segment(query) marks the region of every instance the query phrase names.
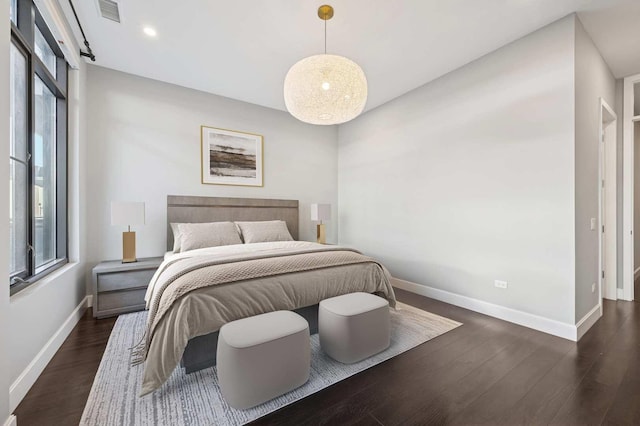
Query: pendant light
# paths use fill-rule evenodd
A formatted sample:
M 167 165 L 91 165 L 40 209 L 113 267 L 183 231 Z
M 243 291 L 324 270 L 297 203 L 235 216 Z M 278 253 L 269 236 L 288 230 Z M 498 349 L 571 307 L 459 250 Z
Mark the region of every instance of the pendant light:
M 364 108 L 367 98 L 367 81 L 364 72 L 356 63 L 345 57 L 326 54 L 326 23 L 335 15 L 332 6 L 324 5 L 318 8 L 318 15 L 325 23 L 325 47 L 324 54 L 311 56 L 303 59 L 292 66 L 285 77 L 284 88 L 285 105 L 290 114 L 303 122 L 319 125 L 330 125 L 343 123 L 351 120 L 360 115 Z

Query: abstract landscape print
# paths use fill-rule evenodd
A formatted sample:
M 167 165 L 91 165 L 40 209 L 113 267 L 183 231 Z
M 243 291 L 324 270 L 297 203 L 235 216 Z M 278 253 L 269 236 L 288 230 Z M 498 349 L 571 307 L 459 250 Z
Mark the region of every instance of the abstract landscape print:
M 258 186 L 263 186 L 263 139 L 261 135 L 210 127 L 201 126 L 202 184 L 211 184 Z

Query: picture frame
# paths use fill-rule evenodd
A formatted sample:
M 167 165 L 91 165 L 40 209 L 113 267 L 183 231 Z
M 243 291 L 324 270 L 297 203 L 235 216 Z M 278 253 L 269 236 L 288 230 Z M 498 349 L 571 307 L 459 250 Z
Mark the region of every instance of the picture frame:
M 263 187 L 263 136 L 258 134 L 206 126 L 202 125 L 201 130 L 201 184 L 251 186 Z

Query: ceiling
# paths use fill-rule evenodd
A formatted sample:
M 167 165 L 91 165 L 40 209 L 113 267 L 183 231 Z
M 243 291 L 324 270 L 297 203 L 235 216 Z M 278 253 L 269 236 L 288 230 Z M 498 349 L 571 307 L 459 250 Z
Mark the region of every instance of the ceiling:
M 633 1 L 615 2 L 615 7 L 594 8 L 580 13 L 579 16 L 585 28 L 592 38 L 616 78 L 625 77 L 640 72 L 640 1 L 634 0 Z
M 303 57 L 323 52 L 323 23 L 315 13 L 322 0 L 272 0 L 259 2 L 255 0 L 118 0 L 121 18 L 120 24 L 101 18 L 96 0 L 81 0 L 74 3 L 97 60 L 98 65 L 256 104 L 284 110 L 282 86 L 289 67 Z M 328 23 L 327 52 L 346 56 L 360 64 L 368 78 L 369 94 L 367 109 L 373 108 L 455 69 L 576 10 L 617 78 L 640 71 L 640 0 L 331 0 L 336 16 Z M 157 29 L 157 37 L 151 38 L 142 32 L 147 24 Z

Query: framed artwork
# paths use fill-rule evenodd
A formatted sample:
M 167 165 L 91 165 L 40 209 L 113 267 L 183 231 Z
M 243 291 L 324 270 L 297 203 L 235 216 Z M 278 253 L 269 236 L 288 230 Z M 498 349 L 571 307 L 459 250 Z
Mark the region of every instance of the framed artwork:
M 201 175 L 203 184 L 235 185 L 252 186 L 263 186 L 263 136 L 255 134 L 210 127 L 201 126 Z

